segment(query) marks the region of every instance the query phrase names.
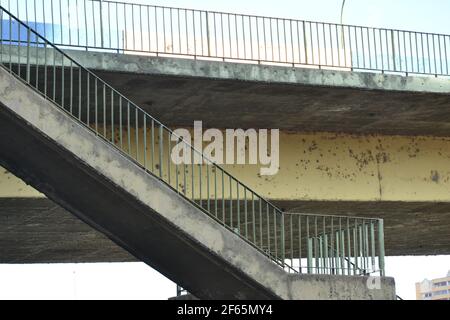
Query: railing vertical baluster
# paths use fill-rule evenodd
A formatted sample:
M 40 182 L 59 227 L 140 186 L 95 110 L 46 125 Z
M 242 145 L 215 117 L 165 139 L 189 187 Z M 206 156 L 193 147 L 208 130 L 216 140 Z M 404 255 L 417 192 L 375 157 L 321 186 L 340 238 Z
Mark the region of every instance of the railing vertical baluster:
M 111 141 L 114 145 L 115 143 L 115 125 L 114 120 L 115 122 L 114 113 L 115 113 L 114 106 L 114 92 L 111 88 Z
M 135 150 L 136 159 L 139 163 L 139 119 L 138 110 L 135 105 L 134 107 L 135 109 L 135 143 L 136 145 Z M 169 185 L 170 183 L 170 177 L 169 179 Z
M 206 172 L 207 186 L 207 211 L 210 212 L 210 176 L 209 163 L 206 162 L 205 165 Z
M 151 124 L 151 170 L 153 174 L 155 170 L 155 123 L 154 119 L 152 119 Z
M 259 201 L 258 199 L 259 205 L 259 228 L 260 248 L 263 248 L 263 224 L 262 207 L 262 201 L 260 197 L 259 196 Z
M 347 274 L 350 275 L 351 275 L 352 268 L 351 267 L 351 239 L 350 224 L 350 220 L 347 216 L 346 221 L 347 240 Z
M 217 167 L 213 162 L 212 167 L 213 171 L 214 169 L 214 194 L 215 212 L 215 217 L 218 218 L 218 206 L 217 189 Z
M 270 227 L 269 210 L 269 205 L 266 201 L 266 216 L 267 234 L 267 249 L 269 256 L 271 253 L 271 249 L 270 232 Z
M 163 146 L 164 142 L 163 129 L 163 125 L 161 124 L 159 124 L 159 139 L 158 137 L 159 145 L 159 177 L 162 178 L 163 176 Z
M 281 253 L 281 258 L 282 266 L 284 269 L 286 256 L 285 239 L 285 215 L 286 214 L 282 213 L 280 215 L 280 235 L 281 249 L 280 247 Z
M 187 164 L 186 157 L 183 161 L 183 194 L 187 197 Z M 183 139 L 183 141 L 183 149 L 185 143 Z M 153 120 L 152 121 L 153 123 Z
M 131 102 L 127 101 L 127 142 L 128 154 L 132 155 L 131 154 L 131 134 L 130 129 L 131 131 L 130 124 L 130 103 Z
M 221 179 L 222 185 L 221 183 L 222 199 L 222 221 L 225 225 L 225 218 L 226 214 L 225 205 L 225 187 L 224 176 L 224 172 L 225 171 L 221 170 Z
M 236 188 L 237 204 L 236 209 L 237 207 L 237 225 L 238 233 L 241 234 L 241 226 L 240 203 L 240 188 L 239 183 L 236 179 Z
M 438 44 L 439 50 L 439 60 L 440 70 L 440 74 L 443 74 L 443 70 L 442 55 L 441 46 L 441 42 L 440 38 L 441 39 L 440 35 L 437 35 Z
M 313 248 L 314 260 L 314 264 L 316 269 L 316 273 L 318 274 L 320 270 L 319 267 L 319 254 L 318 249 L 319 251 L 318 244 L 318 231 L 317 216 L 314 216 L 314 231 Z
M 326 238 L 326 217 L 324 216 L 322 216 L 322 232 L 320 236 L 321 240 L 321 249 L 322 247 L 321 256 L 322 261 L 321 265 L 322 269 L 322 273 L 327 273 L 327 250 L 326 245 L 327 247 Z
M 450 37 L 448 37 L 444 36 L 444 50 L 446 65 L 446 75 L 450 74 L 449 73 L 449 63 L 450 59 L 447 54 L 447 42 L 446 38 L 448 38 L 450 41 Z
M 307 273 L 310 274 L 312 273 L 312 260 L 313 252 L 312 254 L 313 246 L 312 239 L 310 238 L 309 225 L 309 216 L 306 216 L 306 223 L 305 221 L 306 227 L 306 235 L 307 255 Z
M 232 180 L 231 176 L 227 176 L 229 177 L 229 195 L 230 211 L 229 209 L 230 214 L 230 218 L 229 225 L 232 230 L 233 230 L 233 210 L 232 189 Z
M 144 146 L 143 155 L 144 167 L 147 171 L 147 117 L 145 114 L 143 117 L 143 142 Z M 178 182 L 177 184 L 177 191 L 178 189 Z M 177 179 L 178 177 L 178 172 L 177 174 Z M 178 166 L 177 167 L 178 169 Z
M 330 274 L 336 274 L 335 248 L 335 242 L 334 223 L 334 219 L 331 215 L 330 220 L 331 220 L 330 227 L 330 257 L 330 264 L 331 270 Z
M 358 253 L 360 265 L 360 267 L 362 270 L 362 274 L 366 273 L 365 272 L 365 261 L 364 256 L 363 237 L 363 224 L 359 225 L 358 226 L 359 240 L 358 249 Z
M 306 31 L 306 25 L 304 21 L 302 23 L 303 36 L 303 40 L 305 60 L 305 64 L 308 64 L 308 45 Z M 312 49 L 312 38 L 311 40 L 311 51 Z
M 406 41 L 406 37 L 405 32 L 402 32 L 403 36 L 403 42 L 404 52 L 405 68 L 405 73 L 408 74 L 408 61 L 407 54 Z
M 167 181 L 170 186 L 171 184 L 171 134 L 169 130 L 167 133 L 167 146 L 168 144 L 167 151 L 167 167 L 168 177 Z
M 270 37 L 271 49 L 271 61 L 275 61 L 274 54 L 273 36 L 272 23 L 272 18 L 269 18 Z
M 203 155 L 201 155 L 201 162 L 198 166 L 199 170 L 199 203 L 200 207 L 203 207 L 202 187 L 202 171 Z
M 341 260 L 340 259 L 341 274 L 344 275 L 345 275 L 346 268 L 345 267 L 345 262 L 346 258 L 345 253 L 345 233 L 342 227 L 342 223 L 341 222 L 342 218 L 339 218 L 339 228 L 340 240 L 340 244 L 341 256 L 340 254 Z
M 106 140 L 107 137 L 107 126 L 106 115 L 107 111 L 106 100 L 106 86 L 107 85 L 103 84 L 102 89 L 102 96 L 103 114 L 103 135 Z
M 94 87 L 94 95 L 95 93 L 94 100 L 95 108 L 94 112 L 95 122 L 95 131 L 97 135 L 99 133 L 98 126 L 98 87 L 97 78 L 95 78 Z
M 385 276 L 385 269 L 384 258 L 385 254 L 384 249 L 384 223 L 383 219 L 379 219 L 378 222 L 378 239 L 379 247 L 378 245 L 379 251 L 379 264 L 380 276 Z
M 144 39 L 143 38 L 142 18 L 142 5 L 140 5 L 138 6 L 139 10 L 139 25 L 140 31 L 139 29 L 140 34 L 140 38 L 141 45 L 140 43 L 141 51 L 145 50 L 143 48 Z
M 321 23 L 322 31 L 322 36 L 324 56 L 324 65 L 327 66 L 328 66 L 328 53 L 327 42 L 326 37 L 325 24 Z M 319 52 L 319 65 L 322 65 L 321 60 L 321 56 Z M 319 50 L 320 49 L 320 45 L 319 38 L 318 39 L 317 38 Z
M 70 77 L 70 85 L 69 92 L 70 90 L 69 97 L 69 111 L 71 115 L 73 111 L 73 63 L 70 59 L 70 71 L 69 69 Z M 36 73 L 36 78 L 38 79 L 38 73 Z M 36 64 L 36 68 L 38 68 L 38 64 Z M 35 82 L 38 84 L 38 80 Z M 38 89 L 38 85 L 35 87 Z
M 301 273 L 303 272 L 302 267 L 302 226 L 301 215 L 298 215 L 298 250 L 299 268 L 299 273 Z
M 26 71 L 26 81 L 29 85 L 30 83 L 30 42 L 31 32 L 29 26 L 27 29 L 27 52 Z M 3 21 L 0 21 L 0 23 L 3 23 Z M 64 67 L 61 68 L 64 70 Z M 0 36 L 4 36 L 2 35 L 0 35 Z M 63 87 L 64 89 L 64 86 Z
M 244 186 L 244 219 L 244 224 L 245 236 L 248 240 L 248 223 L 247 206 L 247 190 Z
M 337 56 L 338 61 L 337 66 L 340 67 L 341 65 L 340 47 L 339 38 L 338 25 L 334 24 L 335 30 L 336 40 Z
M 340 229 L 339 224 L 336 231 L 333 231 L 334 239 L 335 237 L 335 247 L 333 247 L 333 249 L 335 252 L 335 258 L 336 274 L 339 275 L 341 274 L 341 266 L 342 268 L 340 261 L 341 263 L 340 240 L 341 236 L 340 231 Z
M 277 223 L 277 219 L 276 215 L 277 213 L 274 207 L 273 212 L 273 219 L 274 229 L 273 227 L 274 235 L 274 254 L 275 260 L 278 260 L 278 251 L 279 253 L 278 246 L 278 232 Z
M 375 249 L 375 230 L 374 221 L 371 220 L 370 223 L 370 239 L 369 239 L 371 255 L 371 272 L 375 271 L 376 270 L 375 261 L 375 254 L 376 256 Z
M 122 99 L 119 94 L 119 137 L 120 149 L 123 150 L 123 128 L 122 105 Z M 95 89 L 96 94 L 97 96 L 97 89 Z
M 353 231 L 353 240 L 354 258 L 354 266 L 353 271 L 354 275 L 357 275 L 358 269 L 358 239 L 357 241 L 358 231 L 357 221 L 355 218 L 354 222 Z
M 316 28 L 316 32 L 317 48 L 318 61 L 319 69 L 322 65 L 321 58 L 321 54 L 320 45 L 319 36 L 318 23 L 315 23 Z M 325 58 L 326 56 L 326 47 L 324 43 L 325 49 L 324 47 L 325 54 Z M 322 28 L 324 28 L 323 24 L 321 24 L 322 26 Z
M 81 122 L 82 101 L 82 71 L 81 67 L 78 67 L 78 118 Z
M 89 127 L 90 123 L 90 115 L 89 117 L 90 111 L 90 76 L 88 72 L 86 82 L 86 95 L 87 99 L 86 106 L 86 123 Z M 63 83 L 63 89 L 64 87 L 64 81 Z
M 256 244 L 256 229 L 255 212 L 255 194 L 256 193 L 252 192 L 252 226 L 253 238 L 253 243 Z
M 435 35 L 431 35 L 433 48 L 432 49 L 433 53 L 434 67 L 434 73 L 436 77 L 438 72 L 437 69 L 437 61 L 436 56 L 435 39 Z
M 132 50 L 134 51 L 136 50 L 135 27 L 135 18 L 134 20 L 135 4 L 133 3 L 131 3 L 131 14 L 132 32 L 132 41 L 133 39 L 132 46 Z
M 155 25 L 155 29 L 156 45 L 156 51 L 158 54 L 159 50 L 159 44 L 158 29 L 158 25 L 157 12 L 157 8 L 155 5 L 154 9 Z
M 431 59 L 429 38 L 429 34 L 427 32 L 426 34 L 427 50 L 427 54 L 428 62 L 429 72 L 430 74 L 433 73 L 431 67 Z

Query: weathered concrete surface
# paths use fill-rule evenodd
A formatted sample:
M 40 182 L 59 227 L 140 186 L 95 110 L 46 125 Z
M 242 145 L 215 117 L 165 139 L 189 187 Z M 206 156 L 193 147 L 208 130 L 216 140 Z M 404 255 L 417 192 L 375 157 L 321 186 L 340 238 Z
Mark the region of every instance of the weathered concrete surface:
M 281 132 L 279 144 L 280 156 L 279 171 L 274 176 L 260 176 L 261 165 L 223 165 L 226 170 L 266 198 L 282 201 L 397 201 L 396 209 L 402 201 L 407 209 L 409 202 L 450 202 L 450 137 L 369 136 L 325 133 L 287 133 Z M 8 197 L 15 198 L 40 196 L 37 191 L 25 185 L 0 167 L 0 197 Z M 139 139 L 139 162 L 144 165 L 143 128 L 138 131 Z M 167 163 L 168 143 L 163 145 L 163 165 Z M 119 130 L 115 129 L 115 141 L 119 143 Z M 136 150 L 135 139 L 131 139 L 131 150 Z M 147 160 L 152 157 L 151 148 L 147 148 Z M 186 188 L 187 195 L 192 195 L 189 182 Z M 172 181 L 176 180 L 176 172 L 172 170 L 171 175 Z M 147 142 L 151 136 L 150 129 L 147 129 Z M 210 196 L 214 198 L 214 189 L 210 189 Z M 126 137 L 127 133 L 124 129 L 121 136 Z M 135 136 L 135 131 L 131 130 L 131 136 Z M 196 185 L 199 175 L 195 175 Z M 202 194 L 206 197 L 206 191 Z M 209 143 L 205 142 L 204 147 Z
M 393 278 L 379 278 L 340 276 L 316 275 L 301 275 L 291 274 L 289 278 L 290 291 L 295 295 L 295 299 L 300 300 L 390 300 L 396 300 L 395 287 L 395 283 Z
M 450 132 L 449 116 L 450 106 L 450 79 L 446 78 L 388 75 L 359 72 L 336 71 L 234 63 L 215 61 L 205 61 L 163 57 L 156 57 L 77 51 L 67 51 L 71 56 L 93 70 L 151 114 L 170 126 L 192 126 L 194 120 L 204 120 L 204 126 L 222 128 L 234 127 L 251 128 L 276 128 L 299 131 L 327 131 L 334 132 L 448 136 Z
M 90 131 L 2 69 L 0 69 L 0 158 L 1 164 L 63 206 L 78 217 L 104 234 L 138 258 L 156 269 L 200 298 L 269 299 L 300 299 L 297 285 L 292 287 L 290 276 L 239 237 L 210 218 L 153 176 L 149 175 L 109 144 L 98 138 Z M 372 294 L 358 291 L 357 296 L 363 299 L 392 299 L 395 291 L 392 279 L 385 278 L 387 292 L 379 290 Z M 333 280 L 325 288 L 328 292 Z M 353 279 L 358 283 L 362 279 Z
M 392 300 L 396 300 L 395 289 L 395 284 L 393 278 L 377 278 L 359 277 L 357 280 L 352 277 L 344 276 L 310 275 L 304 274 L 302 275 L 290 275 L 289 284 L 291 291 L 296 293 L 296 300 L 378 300 L 383 299 Z M 169 298 L 169 300 L 188 301 L 197 300 L 199 299 L 189 293 L 176 297 Z
M 106 237 L 72 215 L 60 206 L 45 198 L 26 198 L 20 199 L 0 198 L 0 263 L 53 263 L 86 262 L 111 262 L 136 261 L 136 259 Z M 273 201 L 277 205 L 287 211 L 323 214 L 333 214 L 349 216 L 379 217 L 385 219 L 385 242 L 386 254 L 390 256 L 413 255 L 450 255 L 450 203 L 397 202 L 307 201 Z
M 450 112 L 450 78 L 386 75 L 373 73 L 326 70 L 212 61 L 196 60 L 166 57 L 143 56 L 73 50 L 65 51 L 84 66 L 89 68 L 145 110 L 169 126 L 192 126 L 194 120 L 203 120 L 205 126 L 219 128 L 237 127 L 246 128 L 278 128 L 283 130 L 383 134 L 450 136 L 449 116 Z M 42 66 L 45 62 L 44 49 L 39 49 L 37 60 Z M 13 63 L 17 61 L 17 50 L 12 47 Z M 9 49 L 5 46 L 4 59 L 9 60 Z M 53 61 L 52 51 L 47 51 L 47 61 Z M 21 50 L 22 62 L 26 60 L 26 50 Z M 61 59 L 57 56 L 56 63 L 61 63 Z M 34 52 L 31 63 L 36 60 Z
M 268 299 L 288 297 L 288 292 L 285 272 L 271 262 L 262 254 L 233 233 L 214 221 L 154 177 L 146 173 L 117 150 L 103 140 L 97 138 L 91 131 L 77 123 L 65 113 L 1 69 L 0 74 L 0 115 L 1 145 L 0 158 L 3 165 L 52 199 L 101 232 L 135 256 L 201 298 Z
M 64 263 L 115 262 L 136 261 L 138 260 L 104 235 L 71 214 L 59 205 L 46 198 L 24 198 L 20 199 L 0 198 L 0 263 Z

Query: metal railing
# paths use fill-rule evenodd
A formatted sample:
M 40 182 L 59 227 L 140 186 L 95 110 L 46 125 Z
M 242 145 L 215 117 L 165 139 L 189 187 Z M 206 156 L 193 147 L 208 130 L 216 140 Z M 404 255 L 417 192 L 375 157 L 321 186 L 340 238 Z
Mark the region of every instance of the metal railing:
M 210 160 L 167 127 L 154 118 L 90 71 L 86 69 L 4 8 L 0 6 L 0 16 L 3 22 L 0 26 L 0 65 L 91 130 L 98 136 L 114 146 L 142 168 L 145 172 L 158 178 L 205 213 L 241 237 L 287 271 L 317 273 L 344 274 L 351 263 L 355 265 L 350 273 L 356 275 L 379 271 L 384 272 L 384 249 L 382 220 L 336 217 L 286 214 Z M 172 160 L 172 152 L 182 151 L 185 157 L 195 160 L 188 163 L 175 164 Z M 378 270 L 366 262 L 376 254 L 368 249 L 378 247 Z M 316 227 L 319 220 L 323 226 L 322 232 Z M 351 226 L 342 225 L 343 221 L 353 221 Z M 379 238 L 374 238 L 373 233 L 377 226 Z M 307 261 L 306 269 L 302 264 L 304 257 Z M 351 247 L 351 239 L 358 244 Z M 312 229 L 313 220 L 316 228 Z M 342 264 L 343 258 L 347 265 Z
M 374 273 L 384 274 L 384 231 L 382 219 L 377 219 L 343 216 L 308 214 L 285 213 L 284 225 L 285 233 L 285 262 L 290 266 L 289 270 L 294 270 L 301 273 L 318 274 L 351 275 L 368 275 Z
M 229 13 L 108 1 L 88 0 L 18 0 L 11 4 L 11 0 L 0 0 L 2 5 L 58 46 L 81 48 L 88 50 L 105 50 L 124 53 L 166 54 L 199 58 L 214 58 L 226 60 L 241 60 L 251 62 L 288 64 L 294 66 L 315 66 L 321 68 L 338 68 L 342 70 L 365 70 L 407 74 L 450 75 L 450 35 L 348 25 Z

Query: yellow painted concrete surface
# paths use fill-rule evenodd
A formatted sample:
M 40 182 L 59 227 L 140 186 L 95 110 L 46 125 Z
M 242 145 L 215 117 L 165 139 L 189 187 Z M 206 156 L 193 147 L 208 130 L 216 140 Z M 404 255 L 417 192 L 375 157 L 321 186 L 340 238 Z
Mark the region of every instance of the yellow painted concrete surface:
M 260 194 L 270 199 L 285 200 L 338 200 L 371 201 L 377 200 L 392 201 L 450 201 L 450 138 L 386 136 L 363 136 L 326 133 L 297 133 L 281 132 L 280 137 L 280 170 L 275 176 L 259 176 L 259 165 L 225 165 L 225 169 Z M 0 169 L 0 197 L 38 197 L 43 195 L 2 169 Z M 140 153 L 139 158 L 143 162 L 143 131 L 139 130 L 138 136 Z M 136 146 L 135 131 L 131 131 L 131 150 L 135 154 Z M 167 165 L 167 143 L 163 152 L 163 166 Z M 147 165 L 151 166 L 151 146 L 147 150 Z M 122 134 L 124 149 L 128 148 L 126 132 Z M 176 179 L 176 172 L 173 165 L 171 173 L 172 179 Z M 151 132 L 147 130 L 147 143 L 150 143 Z M 119 133 L 115 134 L 115 142 L 119 142 Z M 179 172 L 179 179 L 181 184 L 183 174 Z M 160 148 L 155 143 L 155 152 Z M 202 183 L 206 189 L 206 179 Z M 188 177 L 192 173 L 187 169 Z M 156 154 L 155 166 L 158 158 Z

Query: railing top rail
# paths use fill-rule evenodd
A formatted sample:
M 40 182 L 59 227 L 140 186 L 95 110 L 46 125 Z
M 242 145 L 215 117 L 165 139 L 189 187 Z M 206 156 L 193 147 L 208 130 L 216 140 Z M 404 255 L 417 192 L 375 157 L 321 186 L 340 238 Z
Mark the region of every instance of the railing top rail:
M 54 50 L 66 58 L 95 79 L 129 103 L 135 108 L 154 121 L 172 135 L 177 138 L 183 141 L 184 144 L 194 152 L 199 155 L 210 164 L 217 168 L 231 179 L 250 192 L 269 205 L 281 215 L 283 211 L 264 197 L 260 195 L 251 188 L 239 180 L 222 167 L 207 157 L 200 151 L 195 148 L 192 144 L 187 142 L 181 137 L 174 133 L 172 129 L 169 128 L 126 97 L 106 82 L 100 78 L 91 71 L 87 69 L 47 39 L 41 35 L 32 28 L 22 21 L 1 5 L 0 6 L 0 11 L 3 11 L 9 15 L 14 19 L 22 26 L 41 39 Z
M 316 21 L 294 18 L 288 18 L 271 16 L 267 16 L 241 13 L 222 11 L 208 10 L 196 9 L 184 7 L 165 6 L 128 2 L 109 0 L 88 0 L 94 2 L 111 3 L 125 5 L 131 5 L 156 8 L 178 10 L 182 10 L 207 13 L 240 16 L 257 18 L 266 19 L 279 20 L 283 20 L 309 23 L 314 24 L 320 24 L 333 25 L 347 27 L 353 27 L 367 29 L 373 29 L 385 31 L 403 32 L 439 36 L 445 36 L 450 37 L 450 34 L 439 33 L 422 31 L 382 27 L 378 27 L 358 25 L 335 23 L 332 22 Z
M 348 219 L 353 220 L 357 219 L 360 220 L 370 220 L 377 221 L 384 220 L 380 218 L 365 217 L 349 215 L 321 214 L 314 213 L 294 212 L 284 211 L 285 214 L 290 215 L 309 216 L 325 217 L 334 218 Z

